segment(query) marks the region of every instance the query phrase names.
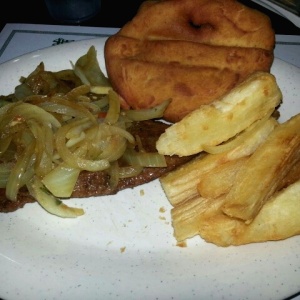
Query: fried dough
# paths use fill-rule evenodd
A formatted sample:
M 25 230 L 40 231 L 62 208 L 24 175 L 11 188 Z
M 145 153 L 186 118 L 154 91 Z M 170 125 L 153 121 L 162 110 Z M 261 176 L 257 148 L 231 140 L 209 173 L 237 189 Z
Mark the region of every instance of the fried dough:
M 264 71 L 269 72 L 274 58 L 273 53 L 275 41 L 275 35 L 268 17 L 233 0 L 165 0 L 163 1 L 147 1 L 142 4 L 135 17 L 129 22 L 116 34 L 110 37 L 106 42 L 104 51 L 107 73 L 113 87 L 125 100 L 129 107 L 136 109 L 152 107 L 167 99 L 172 100 L 164 115 L 165 120 L 176 122 L 203 104 L 207 104 L 222 96 L 243 80 L 250 74 L 256 71 Z

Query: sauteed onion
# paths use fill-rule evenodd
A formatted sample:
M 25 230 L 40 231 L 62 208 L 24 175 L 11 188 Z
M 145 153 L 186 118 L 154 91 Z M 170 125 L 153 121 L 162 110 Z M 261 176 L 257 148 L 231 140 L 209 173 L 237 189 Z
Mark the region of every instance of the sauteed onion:
M 36 199 L 43 208 L 52 214 L 62 217 L 77 217 L 85 212 L 81 209 L 73 208 L 64 204 L 60 198 L 70 198 L 80 172 L 84 170 L 93 172 L 104 171 L 111 175 L 111 185 L 117 185 L 118 179 L 137 175 L 141 172 L 143 167 L 166 167 L 165 157 L 156 153 L 146 153 L 138 144 L 135 138 L 127 129 L 134 121 L 160 118 L 169 102 L 165 101 L 161 106 L 152 109 L 137 111 L 123 111 L 120 106 L 121 100 L 118 94 L 110 87 L 109 82 L 100 69 L 97 61 L 95 48 L 91 46 L 86 55 L 79 58 L 71 70 L 56 72 L 45 71 L 43 62 L 26 78 L 22 77 L 20 85 L 16 87 L 14 94 L 0 97 L 0 142 L 0 188 L 5 188 L 7 198 L 12 201 L 16 201 L 20 188 L 26 187 L 31 195 Z M 121 157 L 128 164 L 120 168 L 118 161 Z

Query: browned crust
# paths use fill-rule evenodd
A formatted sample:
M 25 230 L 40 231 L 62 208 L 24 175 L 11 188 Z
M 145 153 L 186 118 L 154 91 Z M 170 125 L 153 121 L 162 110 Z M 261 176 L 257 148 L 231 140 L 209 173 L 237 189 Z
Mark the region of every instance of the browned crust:
M 225 94 L 249 75 L 255 71 L 265 71 L 269 72 L 274 58 L 273 52 L 275 43 L 275 35 L 268 17 L 233 0 L 167 0 L 144 2 L 135 17 L 129 22 L 115 35 L 110 37 L 106 42 L 104 51 L 107 72 L 114 88 L 125 100 L 129 106 L 137 109 L 151 107 L 167 99 L 173 99 L 165 113 L 164 118 L 172 122 L 176 122 L 180 120 L 191 111 L 203 104 L 210 103 Z

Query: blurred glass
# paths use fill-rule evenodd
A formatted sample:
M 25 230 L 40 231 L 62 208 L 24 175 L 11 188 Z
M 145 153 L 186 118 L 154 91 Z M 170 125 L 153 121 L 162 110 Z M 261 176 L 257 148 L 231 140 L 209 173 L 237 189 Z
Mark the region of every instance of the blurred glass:
M 50 16 L 57 21 L 61 23 L 72 24 L 79 24 L 95 16 L 100 10 L 101 4 L 101 0 L 45 0 L 45 3 L 49 12 Z

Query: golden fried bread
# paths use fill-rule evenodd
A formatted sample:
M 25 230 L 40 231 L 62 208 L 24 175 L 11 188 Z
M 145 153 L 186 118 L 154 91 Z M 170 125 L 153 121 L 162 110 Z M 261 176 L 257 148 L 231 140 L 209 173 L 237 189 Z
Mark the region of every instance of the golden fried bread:
M 210 103 L 225 94 L 249 75 L 255 71 L 269 71 L 273 61 L 273 53 L 275 36 L 268 17 L 233 0 L 165 0 L 161 1 L 147 1 L 142 4 L 135 17 L 129 22 L 116 34 L 107 39 L 105 46 L 105 60 L 107 72 L 113 87 L 125 100 L 130 107 L 137 109 L 152 107 L 167 99 L 172 100 L 165 112 L 164 118 L 169 121 L 176 122 L 201 105 Z
M 269 30 L 270 24 L 268 17 L 258 11 L 245 6 L 235 0 L 164 0 L 150 1 L 152 0 L 143 2 L 135 17 L 121 28 L 119 34 L 137 39 L 160 40 L 183 40 L 205 44 L 224 46 L 269 49 L 273 49 L 274 37 L 273 32 Z

